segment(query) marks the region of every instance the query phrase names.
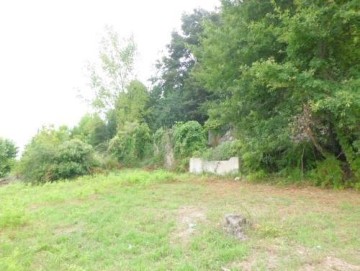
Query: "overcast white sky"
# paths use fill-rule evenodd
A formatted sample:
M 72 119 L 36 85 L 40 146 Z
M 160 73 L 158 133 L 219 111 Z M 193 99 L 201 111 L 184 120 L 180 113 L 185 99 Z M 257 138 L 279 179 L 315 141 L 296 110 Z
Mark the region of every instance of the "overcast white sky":
M 74 126 L 87 110 L 86 106 L 77 96 L 77 89 L 82 88 L 86 81 L 85 72 L 85 65 L 86 61 L 94 62 L 98 55 L 99 45 L 105 25 L 112 25 L 121 36 L 126 37 L 133 34 L 139 50 L 139 64 L 137 68 L 137 75 L 142 81 L 150 77 L 155 63 L 170 40 L 171 30 L 179 28 L 182 14 L 199 7 L 212 10 L 219 5 L 219 0 L 58 0 L 2 0 L 0 4 L 0 136 L 12 139 L 20 147 L 27 143 L 42 125 L 50 124 Z

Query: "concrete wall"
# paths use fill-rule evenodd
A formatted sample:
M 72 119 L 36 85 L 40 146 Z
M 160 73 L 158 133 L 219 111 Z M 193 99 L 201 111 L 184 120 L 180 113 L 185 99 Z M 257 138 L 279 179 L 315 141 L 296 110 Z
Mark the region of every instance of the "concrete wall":
M 226 161 L 210 161 L 204 160 L 200 158 L 191 158 L 190 160 L 190 164 L 189 169 L 190 173 L 200 174 L 203 173 L 211 173 L 219 175 L 234 174 L 235 172 L 235 174 L 239 172 L 239 158 L 237 157 L 233 157 Z

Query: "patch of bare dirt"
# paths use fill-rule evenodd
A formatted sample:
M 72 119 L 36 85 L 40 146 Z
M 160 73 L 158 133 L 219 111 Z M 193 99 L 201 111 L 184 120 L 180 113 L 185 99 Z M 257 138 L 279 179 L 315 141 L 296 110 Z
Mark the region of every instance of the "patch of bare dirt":
M 0 186 L 4 186 L 15 182 L 20 180 L 16 177 L 12 176 L 10 177 L 0 178 Z
M 206 195 L 213 198 L 215 197 L 222 198 L 225 196 L 237 195 L 241 191 L 245 193 L 248 191 L 255 195 L 271 195 L 274 197 L 287 197 L 296 199 L 313 200 L 313 201 L 323 205 L 336 207 L 345 202 L 353 204 L 360 204 L 359 192 L 351 190 L 338 190 L 324 189 L 308 186 L 299 187 L 290 185 L 285 187 L 272 184 L 254 183 L 243 182 L 215 179 L 205 180 L 200 181 L 198 182 L 207 187 Z
M 206 220 L 206 210 L 202 208 L 198 207 L 190 206 L 183 206 L 178 210 L 177 219 L 177 228 L 172 237 L 172 242 L 180 241 L 181 243 L 186 244 L 190 241 L 192 235 L 194 235 L 197 229 L 198 224 Z
M 338 258 L 329 256 L 322 261 L 318 263 L 304 265 L 300 270 L 301 271 L 360 271 L 360 266 L 353 265 L 346 262 Z
M 245 260 L 241 262 L 235 262 L 231 264 L 227 267 L 222 269 L 225 270 L 237 270 L 248 271 L 257 270 L 259 269 L 259 265 L 262 266 L 266 266 L 266 270 L 270 270 L 268 271 L 275 270 L 273 271 L 278 270 L 278 260 L 279 262 L 278 249 L 275 247 L 268 247 L 264 253 L 260 254 L 254 254 L 249 257 Z

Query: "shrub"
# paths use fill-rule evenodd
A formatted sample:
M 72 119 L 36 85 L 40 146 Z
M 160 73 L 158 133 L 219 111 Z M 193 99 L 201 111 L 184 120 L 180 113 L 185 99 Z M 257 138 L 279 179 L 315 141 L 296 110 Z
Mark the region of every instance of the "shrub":
M 94 152 L 92 146 L 81 141 L 77 139 L 73 139 L 65 142 L 58 147 L 57 151 L 53 160 L 54 164 L 51 166 L 52 174 L 51 178 L 54 180 L 61 179 L 66 179 L 73 178 L 78 176 L 85 175 L 90 173 L 92 168 L 96 166 L 97 164 L 94 157 Z
M 72 178 L 81 175 L 88 174 L 95 165 L 94 152 L 92 146 L 89 145 L 77 139 L 70 140 L 69 131 L 63 127 L 57 130 L 53 128 L 44 128 L 40 131 L 38 133 L 26 147 L 19 165 L 19 173 L 26 182 L 37 183 L 51 182 L 60 179 Z
M 149 155 L 152 148 L 152 142 L 150 134 L 150 130 L 147 124 L 140 124 L 136 122 L 131 123 L 126 123 L 124 126 L 110 142 L 108 151 L 112 155 L 120 162 L 126 165 L 133 166 L 135 165 Z
M 196 121 L 191 121 L 184 123 L 180 122 L 175 124 L 172 129 L 173 129 L 173 133 L 174 151 L 176 158 L 180 158 L 191 157 L 194 153 L 199 152 L 203 152 L 206 147 L 206 139 L 205 132 L 202 126 Z
M 160 128 L 154 133 L 153 137 L 154 151 L 154 162 L 157 164 L 162 164 L 164 160 L 166 152 L 165 148 L 167 143 L 166 140 L 167 133 L 169 133 L 169 132 L 162 128 Z
M 311 175 L 313 176 L 311 176 L 314 180 L 315 184 L 322 187 L 330 187 L 339 188 L 343 187 L 343 172 L 341 166 L 341 162 L 331 155 L 329 155 L 326 159 L 320 162 L 317 162 L 317 166 L 316 167 L 313 171 Z
M 14 164 L 16 155 L 17 153 L 17 149 L 14 143 L 11 141 L 7 139 L 0 138 L 0 177 L 3 177 L 7 175 L 11 170 Z
M 239 141 L 235 140 L 236 141 L 228 141 L 224 142 L 213 148 L 209 149 L 204 152 L 203 157 L 208 160 L 226 160 L 239 155 Z

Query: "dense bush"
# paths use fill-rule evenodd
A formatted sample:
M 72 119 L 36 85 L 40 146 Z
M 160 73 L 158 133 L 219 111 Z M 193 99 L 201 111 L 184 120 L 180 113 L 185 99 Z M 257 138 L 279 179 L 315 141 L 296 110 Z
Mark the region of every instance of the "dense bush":
M 239 154 L 240 142 L 237 140 L 233 141 L 229 141 L 223 142 L 214 148 L 208 149 L 204 152 L 203 157 L 204 158 L 208 160 L 226 160 L 232 157 L 240 155 Z
M 51 182 L 60 179 L 72 178 L 78 176 L 90 173 L 91 169 L 96 165 L 92 146 L 76 139 L 71 140 L 69 130 L 64 127 L 57 130 L 53 128 L 43 128 L 32 140 L 30 144 L 26 146 L 24 153 L 21 159 L 18 171 L 19 173 L 26 182 L 37 183 Z
M 241 1 L 223 0 L 219 13 L 220 20 L 208 21 L 198 48 L 192 47 L 197 63 L 192 75 L 216 98 L 212 103 L 207 105 L 209 118 L 207 125 L 213 128 L 232 125 L 243 145 L 241 149 L 242 169 L 247 169 L 246 173 L 259 172 L 274 174 L 298 171 L 301 175 L 308 173 L 315 167 L 325 172 L 326 167 L 321 165 L 336 166 L 336 176 L 342 171 L 342 178 L 329 179 L 324 182 L 337 184 L 339 179 L 356 180 L 360 181 L 360 159 L 359 150 L 360 128 L 360 86 L 359 59 L 360 55 L 359 36 L 359 0 L 337 1 L 311 1 L 305 0 L 291 1 L 253 0 Z
M 81 141 L 76 139 L 74 139 L 65 142 L 58 147 L 54 159 L 54 163 L 52 167 L 52 180 L 73 178 L 79 176 L 89 174 L 91 171 L 97 164 L 96 160 L 94 158 L 94 152 L 92 146 Z
M 175 124 L 172 129 L 173 129 L 173 136 L 174 150 L 176 158 L 181 158 L 190 157 L 198 152 L 202 152 L 206 147 L 206 142 L 207 144 L 204 128 L 196 121 L 190 121 L 184 123 L 180 122 Z
M 102 149 L 102 145 L 108 142 L 110 134 L 108 125 L 101 119 L 99 115 L 95 114 L 89 115 L 91 114 L 85 114 L 82 118 L 78 124 L 72 129 L 71 134 L 72 138 L 76 138 L 86 143 L 91 145 L 97 149 Z
M 343 172 L 342 170 L 340 161 L 336 159 L 337 158 L 333 156 L 329 156 L 324 160 L 322 161 L 317 163 L 317 165 L 316 169 L 314 169 L 312 173 L 312 177 L 316 185 L 323 187 L 329 187 L 340 188 L 344 186 L 343 179 Z
M 124 125 L 123 129 L 118 131 L 117 134 L 110 142 L 108 151 L 112 155 L 120 162 L 125 165 L 133 166 L 138 164 L 138 162 L 149 156 L 152 149 L 152 139 L 150 134 L 150 130 L 147 124 L 140 124 L 136 122 L 130 123 L 129 122 Z
M 10 172 L 14 164 L 16 155 L 17 153 L 17 149 L 14 143 L 11 141 L 7 139 L 0 138 L 0 177 L 3 177 Z

